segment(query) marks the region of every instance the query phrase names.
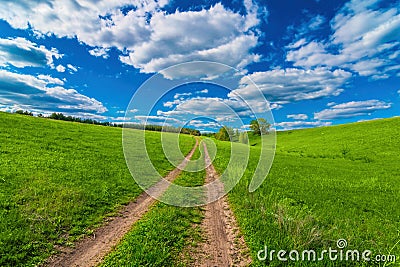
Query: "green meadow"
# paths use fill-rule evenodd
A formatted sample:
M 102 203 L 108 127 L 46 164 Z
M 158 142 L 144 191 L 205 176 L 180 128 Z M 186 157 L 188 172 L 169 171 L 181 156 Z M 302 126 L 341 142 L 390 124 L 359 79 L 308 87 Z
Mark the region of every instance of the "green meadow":
M 228 198 L 250 251 L 254 266 L 397 266 L 393 264 L 337 261 L 289 262 L 258 260 L 257 253 L 267 246 L 268 250 L 300 250 L 311 249 L 321 251 L 330 247 L 336 249 L 337 239 L 346 239 L 348 245 L 345 249 L 371 250 L 373 255 L 395 255 L 400 262 L 400 168 L 398 163 L 400 159 L 400 118 L 393 118 L 338 126 L 278 132 L 275 159 L 269 175 L 259 189 L 252 193 L 248 193 L 248 187 L 257 164 L 261 138 L 250 135 L 250 160 L 244 176 L 229 194 Z M 38 264 L 54 252 L 56 246 L 72 246 L 73 242 L 85 235 L 90 235 L 95 227 L 99 226 L 105 217 L 113 215 L 121 206 L 132 200 L 142 192 L 131 176 L 125 162 L 122 146 L 122 129 L 116 128 L 50 120 L 0 112 L 0 266 L 30 266 Z M 136 224 L 123 240 L 105 260 L 102 266 L 184 266 L 192 264 L 187 254 L 187 247 L 194 246 L 201 239 L 199 225 L 203 217 L 202 208 L 180 208 L 158 203 Z M 146 136 L 147 150 L 158 172 L 164 175 L 173 168 L 162 152 L 159 132 L 148 132 Z M 214 140 L 218 150 L 213 164 L 221 174 L 229 162 L 232 143 Z M 193 172 L 183 172 L 174 183 L 186 186 L 198 186 L 204 182 L 205 171 Z M 193 136 L 181 135 L 179 144 L 183 154 L 187 154 L 196 142 Z M 200 150 L 196 149 L 194 158 L 200 158 Z
M 116 128 L 67 122 L 4 113 L 0 113 L 0 266 L 18 266 L 35 265 L 50 255 L 56 246 L 71 246 L 76 239 L 92 233 L 93 229 L 101 223 L 105 217 L 114 215 L 118 208 L 132 200 L 142 192 L 131 176 L 125 162 L 121 141 L 122 129 Z M 148 132 L 146 135 L 147 151 L 157 170 L 163 175 L 174 168 L 163 155 L 159 132 Z M 183 134 L 180 140 L 180 146 L 183 153 L 189 153 L 195 142 L 195 138 Z
M 229 194 L 229 200 L 251 251 L 254 266 L 393 266 L 400 261 L 400 167 L 399 162 L 400 141 L 398 137 L 400 133 L 400 118 L 394 118 L 338 126 L 280 132 L 277 133 L 277 146 L 275 159 L 269 175 L 260 188 L 252 194 L 247 189 L 257 162 L 260 148 L 260 137 L 250 136 L 251 151 L 250 163 L 242 180 Z M 288 253 L 292 250 L 315 250 L 320 252 L 330 247 L 337 250 L 336 241 L 344 238 L 348 245 L 345 249 L 364 251 L 372 250 L 371 260 L 377 254 L 397 256 L 397 263 L 341 261 L 290 261 L 286 263 L 278 260 L 275 255 L 272 262 L 268 257 L 264 262 L 257 259 L 258 250 L 276 251 L 284 250 Z M 217 142 L 218 151 L 215 167 L 221 171 L 227 166 L 230 150 L 230 144 L 223 142 Z

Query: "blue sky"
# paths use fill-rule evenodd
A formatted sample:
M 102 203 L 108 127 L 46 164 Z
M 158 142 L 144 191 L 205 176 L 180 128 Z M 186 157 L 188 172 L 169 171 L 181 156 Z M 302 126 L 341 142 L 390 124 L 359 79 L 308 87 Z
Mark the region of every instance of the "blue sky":
M 245 96 L 247 103 L 259 117 L 272 110 L 277 130 L 339 124 L 357 121 L 398 116 L 400 112 L 400 5 L 399 1 L 354 0 L 350 1 L 289 1 L 285 0 L 273 1 L 202 1 L 72 0 L 4 0 L 0 12 L 0 111 L 12 112 L 19 109 L 46 114 L 54 112 L 115 122 L 131 121 L 175 124 L 187 119 L 186 124 L 204 131 L 213 130 L 233 120 L 224 108 L 229 107 L 243 118 L 245 126 L 252 117 L 238 101 L 237 95 Z M 141 104 L 152 98 L 157 99 L 161 91 L 155 86 L 147 88 L 142 98 L 129 104 L 133 95 L 148 78 L 168 67 L 191 61 L 211 61 L 229 65 L 242 74 L 228 89 L 213 84 L 229 72 L 201 65 L 184 75 L 198 78 L 203 82 L 175 88 L 156 102 L 152 110 L 141 110 Z M 182 73 L 172 71 L 159 75 L 166 80 L 182 80 Z M 249 78 L 257 85 L 262 95 L 249 82 Z M 267 99 L 268 107 L 263 105 Z

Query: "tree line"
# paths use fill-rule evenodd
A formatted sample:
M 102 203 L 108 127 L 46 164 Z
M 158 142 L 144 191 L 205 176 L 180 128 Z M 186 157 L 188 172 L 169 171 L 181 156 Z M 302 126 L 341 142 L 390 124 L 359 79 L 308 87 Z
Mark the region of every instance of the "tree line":
M 143 130 L 152 131 L 180 133 L 185 134 L 199 136 L 201 135 L 200 131 L 195 129 L 189 128 L 180 128 L 171 126 L 167 126 L 153 125 L 137 124 L 131 123 L 133 124 L 125 124 L 124 127 L 129 128 Z M 43 114 L 38 114 L 37 117 L 73 122 L 97 125 L 115 127 L 119 127 L 123 128 L 123 124 L 119 123 L 105 122 L 98 121 L 93 119 L 76 117 L 72 116 L 67 116 L 62 113 L 55 113 L 55 112 L 48 116 L 44 116 Z M 34 116 L 32 112 L 22 110 L 18 110 L 14 112 L 21 115 Z
M 152 131 L 166 132 L 179 133 L 197 136 L 201 135 L 200 131 L 192 128 L 183 128 L 170 126 L 166 126 L 142 124 L 131 123 L 129 124 L 125 124 L 124 127 L 127 128 Z

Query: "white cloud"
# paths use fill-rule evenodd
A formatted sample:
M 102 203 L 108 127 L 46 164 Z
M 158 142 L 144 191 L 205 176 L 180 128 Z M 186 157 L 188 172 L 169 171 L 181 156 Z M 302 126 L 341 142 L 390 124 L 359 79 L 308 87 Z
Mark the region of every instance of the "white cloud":
M 147 116 L 141 115 L 138 115 L 134 116 L 135 119 L 140 121 L 140 123 L 145 124 L 145 123 L 149 124 L 158 123 L 166 123 L 164 124 L 171 123 L 180 123 L 181 121 L 172 117 L 164 116 L 157 116 L 151 115 Z
M 195 92 L 197 93 L 195 94 L 206 94 L 210 91 L 208 89 L 204 89 L 200 91 Z
M 251 49 L 257 45 L 258 39 L 258 33 L 255 29 L 259 22 L 259 18 L 262 10 L 250 0 L 243 2 L 247 13 L 243 15 L 230 10 L 218 3 L 208 9 L 196 11 L 179 11 L 169 14 L 161 10 L 169 1 L 162 1 L 148 0 L 144 1 L 134 0 L 117 0 L 113 1 L 103 0 L 98 1 L 84 0 L 77 1 L 73 0 L 58 1 L 50 0 L 31 2 L 23 0 L 6 1 L 6 7 L 0 10 L 0 17 L 10 23 L 14 28 L 25 29 L 29 26 L 38 34 L 53 34 L 59 37 L 75 37 L 80 41 L 92 47 L 89 53 L 94 56 L 108 57 L 108 51 L 111 47 L 115 47 L 126 55 L 120 57 L 121 62 L 131 65 L 146 73 L 156 72 L 174 64 L 196 60 L 205 60 L 221 62 L 238 68 L 242 68 L 251 62 L 259 60 L 260 56 L 252 53 Z M 120 8 L 129 6 L 135 7 L 126 12 L 122 12 Z
M 189 92 L 187 93 L 176 93 L 174 96 L 174 100 L 172 101 L 168 101 L 163 103 L 163 106 L 166 107 L 170 108 L 174 106 L 178 105 L 186 101 L 184 97 L 188 97 L 193 95 L 193 93 Z M 208 93 L 208 89 L 204 89 L 204 90 L 194 92 L 194 94 L 204 94 Z
M 49 75 L 45 75 L 41 74 L 36 77 L 41 80 L 42 80 L 47 84 L 53 84 L 60 85 L 64 85 L 64 81 L 63 81 L 58 78 L 54 78 Z
M 56 69 L 57 71 L 62 73 L 65 72 L 66 68 L 62 65 L 61 64 L 57 66 Z
M 176 105 L 175 109 L 168 111 L 158 111 L 157 115 L 168 116 L 180 116 L 190 114 L 198 116 L 202 116 L 212 118 L 218 121 L 222 120 L 233 119 L 239 116 L 243 116 L 250 115 L 251 111 L 247 105 L 244 102 L 238 101 L 235 99 L 226 99 L 215 97 L 197 97 L 185 100 Z
M 304 39 L 301 39 L 295 43 L 288 46 L 287 60 L 294 62 L 294 65 L 308 68 L 312 68 L 318 66 L 322 66 L 347 68 L 363 76 L 376 76 L 372 78 L 386 78 L 396 74 L 394 70 L 399 64 L 399 54 L 392 51 L 398 51 L 400 48 L 400 18 L 399 9 L 395 6 L 377 9 L 376 1 L 369 1 L 353 0 L 344 6 L 330 22 L 333 33 L 328 40 L 322 41 L 311 41 L 306 44 Z
M 275 123 L 274 126 L 283 128 L 283 130 L 298 129 L 311 127 L 315 127 L 328 126 L 332 124 L 331 122 L 312 121 L 292 121 L 290 122 L 283 122 Z
M 119 122 L 124 121 L 130 121 L 130 118 L 128 117 L 111 117 L 110 119 L 113 121 L 121 121 Z
M 174 99 L 177 99 L 183 96 L 190 96 L 193 94 L 190 92 L 186 93 L 177 93 L 174 95 Z
M 315 16 L 309 21 L 308 26 L 309 29 L 314 30 L 320 29 L 321 25 L 326 22 L 326 18 L 325 17 L 321 15 L 316 15 L 318 16 Z
M 77 67 L 70 64 L 67 64 L 67 68 L 72 72 L 77 72 L 78 70 L 78 68 Z
M 201 128 L 212 128 L 216 129 L 222 127 L 222 125 L 216 122 L 209 121 L 205 122 L 201 120 L 192 120 L 187 124 L 190 126 L 192 126 L 196 128 L 196 129 Z
M 258 99 L 260 95 L 258 89 L 253 85 L 252 81 L 256 84 L 268 101 L 279 104 L 308 99 L 315 99 L 328 96 L 335 96 L 339 94 L 343 91 L 342 87 L 351 76 L 351 73 L 339 69 L 332 71 L 326 68 L 318 68 L 311 70 L 306 70 L 294 68 L 289 68 L 285 69 L 275 69 L 270 71 L 260 72 L 256 72 L 242 78 L 240 83 L 240 87 L 229 94 L 232 98 L 236 93 L 247 100 L 262 101 L 262 99 Z
M 303 10 L 303 14 L 305 18 L 303 22 L 298 25 L 296 25 L 292 24 L 287 27 L 287 30 L 289 34 L 290 35 L 285 37 L 287 38 L 294 39 L 298 39 L 298 41 L 296 41 L 288 46 L 286 47 L 291 48 L 295 48 L 299 47 L 305 43 L 306 43 L 306 38 L 314 32 L 322 28 L 326 22 L 326 18 L 322 15 L 316 14 L 310 14 L 309 11 Z M 293 34 L 294 38 L 292 36 Z
M 0 66 L 12 65 L 18 68 L 31 67 L 43 67 L 48 66 L 53 67 L 53 57 L 57 59 L 61 58 L 63 55 L 59 53 L 57 49 L 51 48 L 50 50 L 43 46 L 32 42 L 24 38 L 18 37 L 11 39 L 6 39 L 0 38 Z
M 241 79 L 239 88 L 232 91 L 227 95 L 227 98 L 207 97 L 196 97 L 189 99 L 181 99 L 180 95 L 176 95 L 174 100 L 165 102 L 164 106 L 170 108 L 174 107 L 174 110 L 166 111 L 159 111 L 158 115 L 172 115 L 193 114 L 199 116 L 216 116 L 220 119 L 231 119 L 235 118 L 235 114 L 242 116 L 248 116 L 253 113 L 262 113 L 267 112 L 272 109 L 278 109 L 282 108 L 282 104 L 308 99 L 315 99 L 327 96 L 335 96 L 339 94 L 343 91 L 342 87 L 351 76 L 351 73 L 341 70 L 330 71 L 326 68 L 317 68 L 313 70 L 305 70 L 293 68 L 287 69 L 279 69 L 263 72 L 257 72 L 249 75 Z M 254 86 L 253 81 L 259 88 Z M 269 103 L 265 100 L 272 101 Z
M 163 104 L 164 107 L 169 107 L 169 108 L 179 104 L 183 102 L 183 100 L 179 99 L 175 99 L 172 101 L 168 101 L 164 103 Z
M 34 76 L 26 74 L 21 74 L 0 69 L 0 83 L 5 86 L 0 88 L 0 102 L 5 105 L 10 106 L 16 104 L 29 106 L 31 110 L 51 111 L 80 112 L 86 112 L 105 113 L 107 110 L 100 101 L 81 94 L 75 90 L 62 87 L 63 83 L 60 79 L 45 75 Z
M 284 105 L 282 105 L 275 103 L 270 103 L 269 108 L 271 110 L 278 110 L 284 107 L 282 106 Z
M 288 116 L 287 114 L 287 118 L 295 119 L 296 120 L 306 120 L 308 119 L 308 115 L 304 114 L 289 114 Z
M 108 53 L 109 49 L 100 47 L 101 48 L 95 48 L 91 50 L 89 50 L 90 55 L 97 57 L 101 57 L 105 59 L 109 58 L 109 54 Z
M 149 25 L 151 28 L 151 34 L 144 40 L 127 49 L 131 51 L 127 56 L 121 57 L 121 61 L 139 68 L 146 73 L 156 72 L 172 65 L 188 61 L 203 60 L 215 61 L 239 68 L 242 68 L 251 62 L 259 60 L 259 56 L 251 53 L 250 50 L 257 45 L 258 37 L 249 29 L 255 25 L 247 23 L 247 18 L 224 8 L 221 4 L 217 4 L 208 10 L 179 12 L 168 14 L 157 13 L 153 16 Z M 254 24 L 259 20 L 252 20 Z
M 367 100 L 365 101 L 353 101 L 345 103 L 340 104 L 336 104 L 327 109 L 314 113 L 314 119 L 321 120 L 330 120 L 335 119 L 348 118 L 365 115 L 369 115 L 374 112 L 378 110 L 387 109 L 391 107 L 391 103 L 386 102 L 378 100 Z
M 14 28 L 25 29 L 30 25 L 37 32 L 43 34 L 54 34 L 59 37 L 72 37 L 76 36 L 79 40 L 89 44 L 98 42 L 109 43 L 113 40 L 117 42 L 121 42 L 120 38 L 130 39 L 119 30 L 129 30 L 130 33 L 134 33 L 135 27 L 140 29 L 141 24 L 126 18 L 126 20 L 121 20 L 118 15 L 123 16 L 119 9 L 131 5 L 138 8 L 131 11 L 133 17 L 137 18 L 137 22 L 145 22 L 146 16 L 146 12 L 152 12 L 161 6 L 166 4 L 166 0 L 157 2 L 150 0 L 143 1 L 135 0 L 113 0 L 115 1 L 103 0 L 96 1 L 88 0 L 82 0 L 78 1 L 72 0 L 59 1 L 53 0 L 25 1 L 27 0 L 6 1 L 0 12 L 0 17 L 9 22 Z M 114 15 L 117 23 L 114 25 L 109 19 L 109 15 Z M 121 28 L 114 31 L 112 26 Z
M 302 38 L 298 40 L 293 43 L 288 45 L 287 48 L 292 49 L 298 48 L 302 46 L 307 43 L 307 40 L 304 38 Z

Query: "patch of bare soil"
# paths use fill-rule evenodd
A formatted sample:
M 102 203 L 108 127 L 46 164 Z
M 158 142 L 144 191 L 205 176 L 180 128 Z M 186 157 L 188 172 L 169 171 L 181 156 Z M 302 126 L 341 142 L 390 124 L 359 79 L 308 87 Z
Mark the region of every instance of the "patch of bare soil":
M 247 266 L 251 263 L 251 259 L 249 255 L 249 251 L 243 238 L 240 233 L 235 217 L 229 206 L 228 200 L 224 197 L 205 206 L 205 217 L 201 225 L 204 235 L 204 242 L 200 244 L 191 256 L 194 258 L 194 262 L 193 266 Z M 218 175 L 210 161 L 211 161 L 205 144 L 204 145 L 206 167 L 208 166 L 206 170 L 206 184 L 219 179 Z M 219 183 L 214 189 L 223 190 L 223 184 Z M 209 192 L 208 197 L 210 198 L 213 193 Z
M 44 266 L 97 266 L 112 249 L 128 232 L 132 227 L 134 223 L 138 221 L 150 208 L 157 200 L 144 192 L 132 202 L 127 205 L 120 211 L 118 216 L 112 218 L 108 218 L 104 225 L 96 229 L 93 235 L 84 238 L 76 243 L 75 248 L 60 248 L 60 253 L 52 256 L 44 263 Z M 198 141 L 196 138 L 196 144 L 180 165 L 168 174 L 164 179 L 171 182 L 178 176 L 189 161 L 198 145 Z M 168 188 L 169 182 L 162 180 L 151 188 L 151 195 L 160 195 Z

